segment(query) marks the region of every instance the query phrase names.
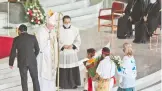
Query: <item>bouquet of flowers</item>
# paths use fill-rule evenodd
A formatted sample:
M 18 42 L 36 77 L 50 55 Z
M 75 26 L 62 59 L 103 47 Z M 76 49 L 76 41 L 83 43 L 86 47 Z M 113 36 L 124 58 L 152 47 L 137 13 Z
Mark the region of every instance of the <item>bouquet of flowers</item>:
M 94 77 L 95 76 L 97 67 L 101 59 L 101 57 L 99 57 L 91 59 L 86 62 L 86 67 L 88 71 L 88 73 L 90 77 Z
M 110 59 L 114 62 L 119 72 L 120 71 L 121 71 L 123 61 L 121 60 L 120 56 L 118 56 L 110 55 Z
M 26 1 L 25 8 L 26 14 L 27 16 L 26 17 L 30 23 L 30 24 L 35 25 L 40 25 L 45 23 L 46 18 L 45 13 L 41 6 L 40 5 L 38 0 L 34 1 L 34 0 L 33 1 L 31 4 L 29 1 Z

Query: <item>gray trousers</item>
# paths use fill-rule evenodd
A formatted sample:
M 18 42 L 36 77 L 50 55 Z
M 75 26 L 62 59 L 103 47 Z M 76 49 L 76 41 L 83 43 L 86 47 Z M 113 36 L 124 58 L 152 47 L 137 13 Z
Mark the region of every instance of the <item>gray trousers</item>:
M 28 91 L 28 82 L 27 82 L 28 80 L 27 77 L 28 79 L 27 75 L 28 69 L 29 71 L 32 79 L 33 85 L 33 91 L 40 91 L 40 88 L 38 78 L 38 73 L 37 66 L 28 66 L 24 67 L 19 67 L 19 68 L 21 79 L 22 91 Z

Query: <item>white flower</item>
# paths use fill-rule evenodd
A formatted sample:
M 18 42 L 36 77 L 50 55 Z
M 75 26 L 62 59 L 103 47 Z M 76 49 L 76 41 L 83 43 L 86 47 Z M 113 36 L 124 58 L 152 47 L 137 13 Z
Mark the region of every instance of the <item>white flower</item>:
M 37 12 L 40 12 L 40 10 L 37 10 Z
M 42 15 L 40 15 L 41 19 L 43 19 L 45 17 Z
M 45 17 L 41 16 L 41 20 L 42 19 Z
M 30 6 L 30 8 L 33 8 L 33 6 Z
M 31 9 L 28 8 L 27 10 L 29 11 Z
M 38 12 L 35 10 L 33 10 L 33 12 Z
M 117 59 L 120 59 L 120 56 L 116 56 Z
M 122 63 L 122 61 L 118 61 L 118 64 L 121 65 Z
M 34 22 L 33 18 L 31 21 L 32 22 Z
M 40 18 L 37 19 L 40 20 Z
M 41 14 L 40 12 L 40 16 L 44 16 Z
M 118 59 L 117 56 L 114 56 L 114 59 L 117 60 Z
M 37 17 L 39 17 L 39 14 L 37 14 Z
M 40 21 L 38 21 L 38 24 L 40 24 Z
M 29 15 L 29 12 L 27 12 L 27 15 Z
M 36 14 L 33 14 L 33 16 L 36 16 Z

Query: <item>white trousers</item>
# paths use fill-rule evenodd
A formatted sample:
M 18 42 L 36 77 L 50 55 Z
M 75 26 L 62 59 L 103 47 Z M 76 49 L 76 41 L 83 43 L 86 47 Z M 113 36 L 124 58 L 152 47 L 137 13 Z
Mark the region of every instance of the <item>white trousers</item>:
M 56 91 L 55 80 L 47 80 L 43 78 L 40 77 L 39 79 L 40 87 L 41 91 Z

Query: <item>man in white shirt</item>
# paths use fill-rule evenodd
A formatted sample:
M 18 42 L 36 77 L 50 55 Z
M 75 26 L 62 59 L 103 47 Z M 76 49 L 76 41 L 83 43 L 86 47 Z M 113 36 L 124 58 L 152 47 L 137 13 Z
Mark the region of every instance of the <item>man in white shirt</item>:
M 60 85 L 59 83 L 60 88 L 65 89 L 73 89 L 77 88 L 77 86 L 81 85 L 80 78 L 80 74 L 78 60 L 77 52 L 79 51 L 79 48 L 81 44 L 80 34 L 79 33 L 79 29 L 71 25 L 71 18 L 67 15 L 63 17 L 63 25 L 60 29 L 59 38 L 60 57 L 60 75 L 59 73 L 60 78 L 59 81 Z

